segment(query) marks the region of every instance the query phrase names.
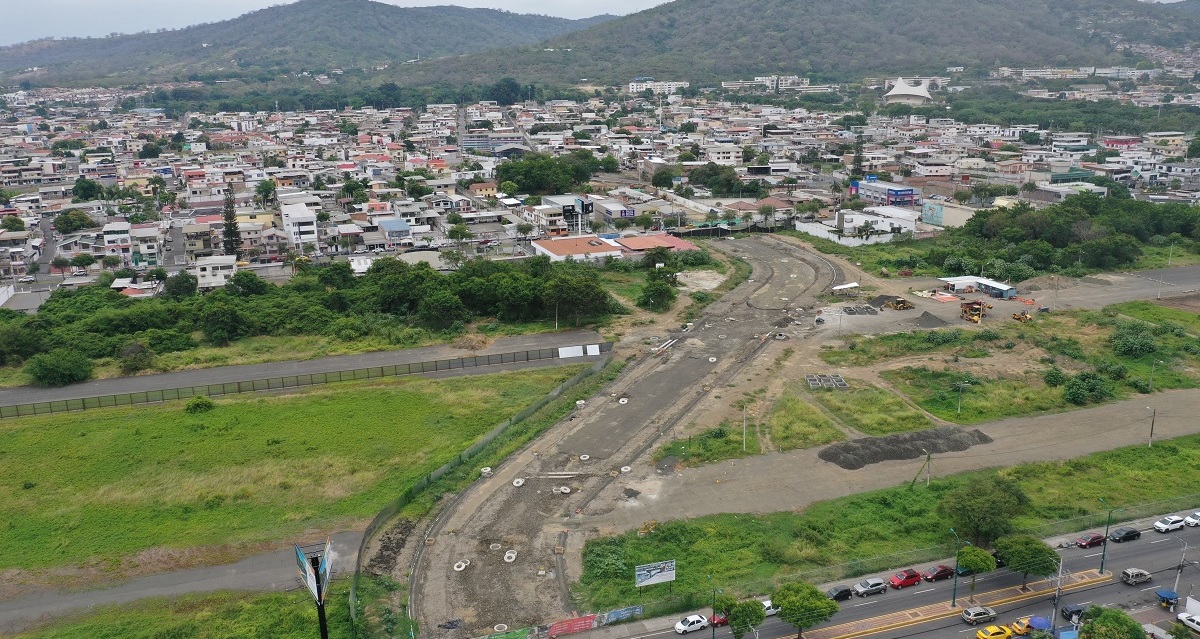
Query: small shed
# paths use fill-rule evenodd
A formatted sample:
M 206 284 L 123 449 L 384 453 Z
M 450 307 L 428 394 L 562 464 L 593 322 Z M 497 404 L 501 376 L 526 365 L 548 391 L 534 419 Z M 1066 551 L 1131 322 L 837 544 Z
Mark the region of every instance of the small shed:
M 945 287 L 948 291 L 956 293 L 964 293 L 979 292 L 995 298 L 1008 299 L 1017 296 L 1017 289 L 1009 284 L 985 278 L 972 276 L 943 277 L 938 279 L 946 283 Z

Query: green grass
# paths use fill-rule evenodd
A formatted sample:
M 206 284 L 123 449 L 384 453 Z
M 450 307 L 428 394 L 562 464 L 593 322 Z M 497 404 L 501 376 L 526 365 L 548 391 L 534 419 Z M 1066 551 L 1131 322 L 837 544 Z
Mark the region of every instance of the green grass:
M 825 389 L 814 391 L 814 398 L 841 423 L 868 435 L 878 436 L 924 429 L 934 426 L 926 416 L 905 403 L 893 393 L 861 382 L 849 380 L 850 390 L 830 390 Z
M 290 592 L 263 594 L 224 592 L 203 595 L 148 599 L 129 604 L 102 608 L 85 616 L 73 616 L 25 633 L 15 635 L 14 639 L 158 639 L 169 637 L 196 639 L 222 639 L 253 637 L 264 639 L 309 639 L 319 635 L 317 613 L 311 597 L 305 589 Z M 351 639 L 354 635 L 346 601 L 348 583 L 335 581 L 329 592 L 327 603 L 327 618 L 330 638 L 335 639 Z
M 674 457 L 687 466 L 694 466 L 719 460 L 738 458 L 759 454 L 761 448 L 754 425 L 750 424 L 746 430 L 745 450 L 743 452 L 743 432 L 740 423 L 736 424 L 726 421 L 717 427 L 698 434 L 675 440 L 660 447 L 654 454 L 655 461 L 670 457 Z
M 967 330 L 951 328 L 933 331 L 913 331 L 887 334 L 869 338 L 851 337 L 846 340 L 844 348 L 823 348 L 819 354 L 820 358 L 827 363 L 835 365 L 865 366 L 899 357 L 918 353 L 949 352 L 970 344 L 971 335 Z
M 845 435 L 821 412 L 813 405 L 799 397 L 794 388 L 789 388 L 776 402 L 772 408 L 767 421 L 771 442 L 776 449 L 784 451 L 821 445 L 845 439 Z
M 964 378 L 964 374 L 945 371 L 932 371 L 924 367 L 905 367 L 897 370 L 882 372 L 882 376 L 890 382 L 893 386 L 927 411 L 945 420 L 962 424 L 975 424 L 1003 418 L 1049 411 L 1064 410 L 1073 406 L 1063 401 L 1063 389 L 1046 386 L 1038 374 L 1032 372 L 1018 378 L 986 379 L 972 377 L 971 385 L 962 392 L 961 414 L 958 410 L 959 393 L 953 390 L 954 384 Z
M 660 523 L 654 532 L 640 538 L 636 532 L 590 540 L 585 547 L 583 576 L 575 591 L 585 609 L 604 610 L 640 603 L 659 612 L 702 606 L 712 588 L 705 575 L 712 575 L 718 587 L 735 596 L 770 593 L 781 582 L 802 579 L 816 583 L 931 561 L 952 554 L 953 540 L 936 510 L 943 493 L 995 471 L 979 471 L 942 478 L 910 489 L 908 481 L 896 487 L 812 504 L 800 513 L 783 512 L 764 515 L 726 514 Z M 1104 509 L 1097 498 L 1105 497 L 1113 507 L 1127 508 L 1115 514 L 1118 521 L 1200 506 L 1200 435 L 1156 443 L 1155 447 L 1133 446 L 1065 461 L 1021 464 L 998 472 L 1018 483 L 1030 498 L 1030 507 L 1016 522 L 1018 529 L 1034 533 L 1063 534 L 1104 524 Z M 677 579 L 672 590 L 665 584 L 636 589 L 629 576 L 636 565 L 666 558 L 677 559 Z
M 626 272 L 619 271 L 601 270 L 599 274 L 599 279 L 603 287 L 611 293 L 629 302 L 636 302 L 646 282 L 646 271 L 638 270 Z
M 136 564 L 138 552 L 159 548 L 224 547 L 288 538 L 313 529 L 331 529 L 367 519 L 419 478 L 454 457 L 507 416 L 513 415 L 583 368 L 572 366 L 446 379 L 401 378 L 315 387 L 288 395 L 248 395 L 217 399 L 214 411 L 200 414 L 185 414 L 182 402 L 122 409 L 106 409 L 0 421 L 0 484 L 11 487 L 0 495 L 0 542 L 13 550 L 0 560 L 0 568 L 41 568 L 78 563 Z
M 844 246 L 833 241 L 793 230 L 783 230 L 778 233 L 800 239 L 821 253 L 840 256 L 853 263 L 861 263 L 860 269 L 869 274 L 878 274 L 881 268 L 887 268 L 894 278 L 901 267 L 896 266 L 896 260 L 915 258 L 919 260 L 931 249 L 937 246 L 937 239 L 905 240 L 855 247 Z M 924 276 L 939 277 L 944 275 L 939 268 L 925 265 L 913 269 L 915 276 Z
M 1196 313 L 1161 305 L 1150 301 L 1135 301 L 1109 306 L 1104 310 L 1155 323 L 1170 322 L 1181 326 L 1189 333 L 1193 335 L 1200 335 L 1200 316 Z

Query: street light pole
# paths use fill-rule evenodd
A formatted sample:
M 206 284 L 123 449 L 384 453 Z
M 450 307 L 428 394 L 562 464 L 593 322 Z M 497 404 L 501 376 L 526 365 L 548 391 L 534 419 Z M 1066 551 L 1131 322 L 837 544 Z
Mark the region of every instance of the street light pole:
M 1112 515 L 1116 508 L 1110 508 L 1104 498 L 1099 498 L 1099 501 L 1107 508 L 1109 508 L 1107 515 L 1106 526 L 1104 536 L 1104 540 L 1102 543 L 1102 551 L 1099 571 L 1103 576 L 1105 564 L 1108 537 L 1111 524 Z
M 1177 537 L 1175 538 L 1183 543 L 1183 547 L 1180 562 L 1177 568 L 1177 573 L 1173 588 L 1176 593 L 1178 592 L 1179 582 L 1181 574 L 1185 565 L 1185 558 L 1188 545 L 1187 541 Z
M 954 571 L 952 592 L 951 607 L 956 607 L 957 586 L 959 565 L 958 561 L 962 546 L 962 541 L 953 527 L 948 530 L 956 537 L 956 546 Z
M 716 586 L 711 574 L 708 574 L 707 576 L 712 586 L 712 616 L 716 616 L 715 604 Z M 710 627 L 712 631 L 712 639 L 715 639 L 715 624 L 710 617 Z

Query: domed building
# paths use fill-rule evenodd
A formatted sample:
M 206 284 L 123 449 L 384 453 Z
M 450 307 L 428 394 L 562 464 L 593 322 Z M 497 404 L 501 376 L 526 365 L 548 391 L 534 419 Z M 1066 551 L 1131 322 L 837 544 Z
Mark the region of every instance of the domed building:
M 914 84 L 902 78 L 897 78 L 892 88 L 884 97 L 886 105 L 903 104 L 914 106 L 919 106 L 931 102 L 932 98 L 929 92 L 930 80 L 926 79 L 918 81 Z

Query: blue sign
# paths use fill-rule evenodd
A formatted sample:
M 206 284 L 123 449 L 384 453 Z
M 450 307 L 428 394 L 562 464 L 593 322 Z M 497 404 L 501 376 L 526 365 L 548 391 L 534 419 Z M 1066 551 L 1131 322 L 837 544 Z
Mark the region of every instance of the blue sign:
M 642 614 L 643 610 L 642 606 L 639 605 L 616 610 L 599 615 L 597 620 L 600 625 L 606 625 L 627 620 Z
M 867 183 L 868 182 L 877 182 L 878 180 L 878 176 L 873 174 L 870 174 L 866 176 Z

